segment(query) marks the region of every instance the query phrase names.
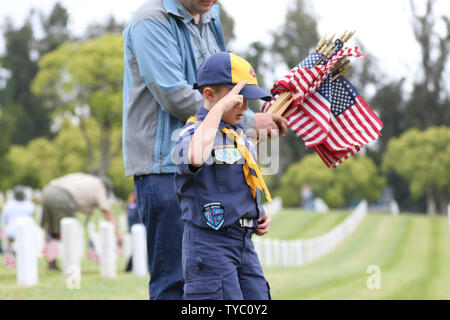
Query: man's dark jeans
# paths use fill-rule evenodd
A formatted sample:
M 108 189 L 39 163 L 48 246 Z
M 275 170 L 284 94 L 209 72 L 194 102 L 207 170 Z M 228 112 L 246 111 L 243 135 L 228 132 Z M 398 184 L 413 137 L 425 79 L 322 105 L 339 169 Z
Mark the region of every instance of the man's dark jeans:
M 183 299 L 183 287 L 184 281 L 182 271 L 182 241 L 183 227 L 184 223 L 181 219 L 181 210 L 174 189 L 174 174 L 151 174 L 153 175 L 135 176 L 134 181 L 137 198 L 137 204 L 140 218 L 146 227 L 147 233 L 147 242 L 149 269 L 150 274 L 149 295 L 151 300 L 179 300 Z

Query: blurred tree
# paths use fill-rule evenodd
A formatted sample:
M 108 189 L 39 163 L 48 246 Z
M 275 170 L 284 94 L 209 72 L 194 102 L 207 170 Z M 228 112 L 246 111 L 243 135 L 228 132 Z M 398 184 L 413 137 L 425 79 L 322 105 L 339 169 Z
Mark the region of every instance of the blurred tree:
M 235 23 L 234 20 L 231 15 L 228 14 L 228 13 L 222 5 L 218 2 L 219 5 L 221 10 L 220 11 L 220 17 L 222 25 L 222 29 L 224 37 L 225 42 L 226 46 L 231 40 L 235 38 L 234 27 Z
M 45 55 L 39 61 L 40 70 L 33 82 L 32 89 L 34 93 L 42 98 L 47 106 L 60 106 L 55 111 L 54 116 L 65 114 L 77 120 L 86 146 L 87 164 L 88 172 L 100 176 L 105 175 L 113 159 L 120 154 L 121 148 L 122 104 L 123 56 L 123 39 L 121 35 L 109 34 L 83 43 L 67 43 L 61 46 L 56 50 Z M 99 130 L 92 130 L 96 125 Z
M 40 137 L 31 141 L 25 146 L 13 145 L 9 150 L 7 158 L 11 168 L 8 178 L 11 186 L 18 185 L 18 184 L 25 185 L 35 188 L 41 188 L 51 179 L 58 175 L 59 171 L 58 170 L 58 151 L 47 138 Z
M 403 92 L 404 79 L 393 80 L 379 87 L 375 95 L 370 99 L 369 104 L 372 108 L 378 112 L 383 122 L 382 136 L 377 140 L 378 148 L 374 150 L 367 149 L 368 154 L 379 164 L 386 149 L 387 144 L 392 137 L 398 137 L 406 128 L 406 117 L 408 116 L 405 112 L 405 102 L 402 94 Z
M 380 85 L 381 81 L 380 79 L 385 78 L 385 77 L 380 70 L 378 59 L 364 46 L 362 42 L 357 41 L 357 45 L 362 53 L 368 58 L 364 59 L 360 59 L 355 61 L 355 63 L 352 63 L 352 68 L 349 74 L 349 78 L 354 86 L 358 91 L 361 96 L 368 101 L 372 97 L 373 93 L 368 89 L 374 89 L 371 91 L 376 92 L 376 88 Z
M 385 172 L 394 171 L 408 181 L 411 194 L 415 199 L 425 196 L 427 200 L 427 213 L 431 215 L 435 214 L 438 202 L 440 202 L 440 212 L 445 213 L 450 195 L 450 127 L 446 126 L 431 127 L 424 131 L 420 131 L 414 128 L 407 131 L 397 138 L 393 138 L 389 141 L 386 153 L 384 155 L 382 167 Z
M 446 124 L 450 123 L 450 112 L 448 107 L 450 103 L 450 99 L 446 84 L 444 77 L 446 66 L 449 58 L 450 48 L 450 18 L 445 16 L 440 18 L 445 28 L 443 35 L 436 31 L 438 19 L 433 12 L 435 0 L 427 0 L 425 6 L 425 12 L 421 15 L 418 11 L 414 1 L 410 1 L 413 14 L 413 26 L 414 34 L 422 53 L 421 61 L 422 77 L 416 81 L 411 97 L 406 105 L 407 121 L 407 127 L 414 127 L 422 129 L 432 126 Z
M 31 141 L 25 146 L 12 146 L 9 151 L 5 160 L 9 168 L 9 173 L 4 185 L 8 188 L 15 185 L 28 185 L 37 188 L 42 188 L 51 180 L 64 175 L 75 172 L 87 172 L 88 166 L 86 154 L 86 144 L 79 126 L 73 123 L 74 120 L 64 119 L 58 132 L 55 138 L 51 141 L 45 138 L 38 138 Z M 116 195 L 125 198 L 133 188 L 133 180 L 123 178 L 123 162 L 120 153 L 111 163 L 107 173 L 114 183 L 114 190 Z M 98 136 L 99 131 L 98 127 L 93 119 L 86 120 L 88 129 Z M 98 152 L 95 157 L 98 158 Z
M 266 86 L 264 75 L 265 71 L 271 67 L 264 58 L 269 49 L 261 42 L 258 41 L 250 43 L 249 48 L 246 53 L 243 54 L 244 58 L 251 64 L 257 74 L 258 84 L 260 87 L 270 89 L 272 85 Z
M 272 88 L 272 84 L 267 85 L 265 79 L 264 75 L 268 72 L 273 72 L 273 67 L 267 62 L 270 48 L 266 47 L 262 42 L 257 41 L 250 43 L 248 50 L 240 54 L 245 59 L 251 64 L 257 76 L 258 81 L 258 85 L 268 91 Z M 249 108 L 255 112 L 260 112 L 261 107 L 262 103 L 261 100 L 249 100 L 248 102 Z
M 278 30 L 272 33 L 272 43 L 270 47 L 273 56 L 270 60 L 273 65 L 278 59 L 280 63 L 285 63 L 288 68 L 293 68 L 305 58 L 309 55 L 319 40 L 316 19 L 311 12 L 312 9 L 311 4 L 308 0 L 293 0 L 286 14 L 284 23 Z M 284 173 L 288 165 L 301 159 L 306 153 L 303 141 L 297 137 L 291 130 L 287 135 L 279 140 L 280 160 L 280 169 L 273 186 L 278 187 L 281 175 Z M 255 57 L 261 57 L 262 48 L 254 47 L 259 50 L 259 54 Z M 267 88 L 270 89 L 273 84 L 269 84 Z M 277 75 L 278 78 L 283 75 Z
M 330 207 L 339 207 L 363 199 L 370 201 L 376 200 L 380 197 L 385 185 L 385 179 L 378 174 L 376 165 L 370 158 L 360 155 L 344 162 L 341 166 L 336 169 L 329 169 L 317 155 L 307 155 L 302 160 L 291 165 L 281 179 L 281 185 L 276 194 L 282 197 L 283 203 L 288 206 L 297 206 L 301 201 L 301 196 L 300 191 L 302 186 L 306 184 L 310 186 L 314 192 L 316 196 L 321 197 Z
M 107 18 L 106 23 L 93 23 L 88 26 L 85 35 L 84 40 L 96 38 L 103 36 L 108 33 L 122 34 L 122 33 L 126 26 L 126 22 L 120 22 L 116 21 L 115 17 L 111 15 Z
M 68 24 L 69 16 L 66 8 L 64 8 L 58 1 L 54 6 L 50 14 L 47 16 L 41 13 L 40 16 L 41 25 L 44 32 L 44 37 L 38 41 L 39 52 L 41 56 L 42 55 L 48 52 L 52 51 L 61 45 L 61 44 L 70 39 L 70 33 L 68 28 Z
M 272 46 L 272 52 L 282 57 L 283 62 L 285 62 L 289 68 L 293 68 L 306 57 L 310 53 L 317 43 L 319 39 L 317 29 L 316 19 L 308 11 L 310 8 L 310 3 L 305 0 L 293 0 L 293 5 L 289 8 L 285 18 L 284 25 L 277 31 L 272 34 L 273 41 Z
M 32 12 L 22 26 L 16 29 L 8 18 L 6 22 L 4 34 L 5 42 L 5 52 L 1 60 L 3 69 L 8 75 L 5 80 L 4 87 L 0 89 L 2 91 L 0 103 L 0 107 L 2 107 L 2 117 L 14 120 L 15 125 L 12 132 L 6 134 L 5 130 L 11 130 L 11 128 L 0 128 L 0 134 L 11 135 L 11 143 L 18 144 L 25 144 L 33 138 L 39 136 L 49 136 L 49 117 L 47 111 L 42 107 L 39 99 L 30 92 L 30 86 L 32 80 L 36 74 L 38 69 L 36 59 L 38 55 L 35 45 L 36 41 L 34 37 L 33 29 L 31 23 Z

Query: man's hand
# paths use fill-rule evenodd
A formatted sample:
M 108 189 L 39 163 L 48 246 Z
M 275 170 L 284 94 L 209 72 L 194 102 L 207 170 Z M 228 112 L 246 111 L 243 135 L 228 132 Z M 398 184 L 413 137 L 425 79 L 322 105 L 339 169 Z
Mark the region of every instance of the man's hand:
M 259 113 L 254 113 L 255 123 L 255 129 L 259 137 L 260 130 L 265 130 L 270 138 L 271 134 L 271 130 L 279 131 L 279 135 L 281 136 L 286 134 L 288 129 L 288 122 L 285 118 L 280 115 L 275 114 Z
M 256 235 L 261 236 L 265 235 L 269 230 L 271 221 L 271 217 L 266 214 L 264 216 L 259 219 L 258 220 L 258 224 L 257 228 L 255 232 Z

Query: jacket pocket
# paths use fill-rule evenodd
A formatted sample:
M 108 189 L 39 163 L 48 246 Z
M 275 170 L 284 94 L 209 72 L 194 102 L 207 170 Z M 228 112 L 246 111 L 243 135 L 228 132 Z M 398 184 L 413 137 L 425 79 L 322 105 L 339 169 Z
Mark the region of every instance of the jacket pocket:
M 204 278 L 196 280 L 187 281 L 184 285 L 184 300 L 223 300 L 222 279 L 221 277 L 215 277 L 213 278 Z

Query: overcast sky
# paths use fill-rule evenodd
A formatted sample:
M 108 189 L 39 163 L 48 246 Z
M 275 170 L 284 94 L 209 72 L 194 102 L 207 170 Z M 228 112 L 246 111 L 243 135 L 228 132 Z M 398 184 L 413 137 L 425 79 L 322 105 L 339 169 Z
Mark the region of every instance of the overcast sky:
M 355 37 L 361 41 L 370 53 L 378 59 L 384 71 L 391 78 L 410 77 L 417 77 L 420 50 L 414 38 L 411 26 L 411 13 L 409 0 L 339 0 L 313 0 L 313 11 L 318 20 L 318 27 L 320 35 L 334 33 L 340 33 L 346 29 L 353 29 L 357 31 Z M 234 50 L 244 50 L 250 42 L 257 40 L 268 44 L 270 40 L 270 31 L 275 30 L 283 23 L 286 10 L 293 0 L 222 0 L 221 2 L 235 21 L 235 32 L 237 39 L 232 45 Z M 134 12 L 145 0 L 59 0 L 68 9 L 70 17 L 70 29 L 77 35 L 81 34 L 89 23 L 105 21 L 109 15 L 113 15 L 120 21 L 128 21 Z M 22 24 L 30 9 L 35 8 L 48 14 L 57 0 L 15 0 L 13 5 L 3 5 L 0 14 L 1 22 L 5 16 L 11 16 L 16 26 Z M 435 7 L 435 13 L 450 16 L 450 8 L 448 0 L 437 0 Z M 1 39 L 0 47 L 3 52 L 3 39 Z M 424 0 L 415 1 L 423 6 Z M 355 44 L 350 40 L 349 45 Z

